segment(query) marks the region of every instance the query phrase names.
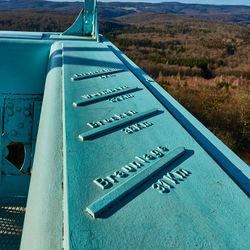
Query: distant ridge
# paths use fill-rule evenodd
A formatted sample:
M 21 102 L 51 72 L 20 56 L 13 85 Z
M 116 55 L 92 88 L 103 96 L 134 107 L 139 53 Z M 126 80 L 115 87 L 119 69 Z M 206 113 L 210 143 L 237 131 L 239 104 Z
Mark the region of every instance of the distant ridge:
M 105 17 L 111 18 L 115 18 L 132 14 L 140 13 L 153 13 L 176 14 L 186 15 L 184 16 L 212 20 L 218 20 L 226 22 L 233 22 L 245 25 L 250 25 L 250 6 L 237 6 L 223 5 L 219 6 L 215 5 L 199 4 L 187 4 L 175 2 L 150 3 L 136 2 L 113 2 L 98 2 L 98 10 L 101 15 Z M 4 0 L 0 2 L 0 10 L 15 10 L 27 8 L 46 9 L 59 10 L 72 11 L 76 11 L 82 9 L 82 2 L 59 2 L 35 0 L 10 0 L 8 1 Z
M 70 10 L 74 10 L 83 6 L 81 2 L 55 2 L 51 1 L 31 0 L 1 0 L 0 3 L 0 9 L 14 9 L 33 8 L 47 8 L 56 10 L 57 9 Z
M 128 12 L 131 13 L 136 11 L 132 9 L 129 10 L 128 8 L 134 8 L 138 11 L 143 12 L 154 12 L 182 14 L 193 13 L 201 14 L 204 13 L 226 13 L 233 12 L 246 13 L 246 12 L 250 13 L 250 6 L 234 5 L 219 5 L 197 4 L 190 4 L 175 2 L 147 3 L 149 2 L 115 2 L 117 1 L 109 2 L 98 2 L 98 7 L 101 9 L 109 7 L 123 9 L 124 14 Z M 83 5 L 82 2 L 78 1 L 72 2 L 57 2 L 53 1 L 31 0 L 2 0 L 0 3 L 0 8 L 3 9 L 33 8 L 40 8 L 63 9 L 67 9 L 71 10 Z M 117 14 L 120 15 L 120 13 Z

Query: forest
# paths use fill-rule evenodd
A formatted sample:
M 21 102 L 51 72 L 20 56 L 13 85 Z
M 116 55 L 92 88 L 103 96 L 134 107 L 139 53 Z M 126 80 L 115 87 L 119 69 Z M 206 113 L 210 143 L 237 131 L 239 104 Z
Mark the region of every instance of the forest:
M 103 13 L 100 14 L 100 31 L 141 68 L 157 81 L 160 85 L 176 99 L 238 155 L 249 164 L 250 160 L 250 94 L 249 90 L 250 82 L 250 27 L 248 23 L 241 23 L 224 21 L 219 18 L 212 20 L 200 17 L 192 17 L 180 14 L 158 13 L 144 13 L 136 12 L 111 18 Z M 0 10 L 0 30 L 19 30 L 52 32 L 66 30 L 74 21 L 78 13 L 73 11 L 36 8 L 30 9 L 8 10 L 4 9 Z

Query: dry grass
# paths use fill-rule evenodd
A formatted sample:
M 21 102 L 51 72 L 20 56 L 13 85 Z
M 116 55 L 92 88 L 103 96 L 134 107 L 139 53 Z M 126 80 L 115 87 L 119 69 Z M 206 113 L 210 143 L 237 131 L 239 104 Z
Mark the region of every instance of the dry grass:
M 133 26 L 129 29 L 108 33 L 109 38 L 146 72 L 159 82 L 164 88 L 218 137 L 246 162 L 250 164 L 250 67 L 250 28 L 237 25 L 210 21 L 205 21 L 184 17 L 180 15 L 152 14 L 134 14 L 129 17 L 123 17 L 119 19 Z
M 159 77 L 158 82 L 175 98 L 184 106 L 208 128 L 230 148 L 243 159 L 246 163 L 250 164 L 250 150 L 249 146 L 250 142 L 250 87 L 249 80 L 245 79 L 238 79 L 234 77 L 218 77 L 211 80 L 195 77 Z M 221 86 L 220 83 L 228 83 L 228 85 Z
M 180 15 L 160 14 L 153 14 L 145 13 L 121 17 L 114 20 L 101 17 L 101 30 L 108 32 L 104 35 L 110 39 L 138 65 L 155 79 L 170 93 L 226 144 L 248 163 L 250 163 L 250 131 L 249 127 L 250 119 L 250 96 L 249 92 L 250 80 L 250 27 L 212 21 L 199 20 Z M 7 30 L 54 31 L 64 31 L 71 25 L 77 16 L 77 12 L 60 12 L 49 10 L 41 10 L 2 11 L 0 18 L 0 29 Z

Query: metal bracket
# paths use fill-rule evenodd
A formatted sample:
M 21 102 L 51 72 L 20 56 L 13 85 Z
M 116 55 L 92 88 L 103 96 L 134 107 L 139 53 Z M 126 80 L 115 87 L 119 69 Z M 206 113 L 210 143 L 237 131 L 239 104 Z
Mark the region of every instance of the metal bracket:
M 63 34 L 64 35 L 85 36 L 90 36 L 95 39 L 99 41 L 98 22 L 97 13 L 96 0 L 85 0 L 84 9 L 80 13 L 76 20 Z

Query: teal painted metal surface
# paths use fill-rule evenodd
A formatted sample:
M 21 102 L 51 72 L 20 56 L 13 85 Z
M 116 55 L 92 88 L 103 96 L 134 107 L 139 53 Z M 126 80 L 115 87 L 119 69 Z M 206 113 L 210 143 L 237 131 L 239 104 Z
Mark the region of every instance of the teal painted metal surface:
M 15 38 L 19 39 L 17 38 L 32 39 L 40 39 L 38 40 L 42 39 L 43 35 L 43 33 L 42 32 L 38 33 L 40 32 L 33 33 L 29 32 L 25 32 L 15 31 L 16 32 L 10 31 L 0 31 L 0 38 Z
M 99 40 L 98 26 L 97 15 L 97 11 L 96 0 L 85 0 L 84 9 L 80 13 L 78 17 L 72 26 L 63 33 L 63 35 L 80 36 L 89 36 L 96 39 L 97 40 Z
M 49 70 L 46 81 L 43 103 L 36 147 L 36 152 L 34 162 L 29 194 L 28 201 L 28 205 L 25 220 L 26 226 L 22 236 L 22 249 L 62 249 L 62 239 L 63 235 L 62 230 L 63 217 L 62 208 L 62 203 L 63 199 L 62 192 L 62 152 L 63 148 L 62 141 L 62 111 L 61 106 L 62 100 L 61 81 L 62 83 L 61 72 L 61 43 L 54 43 L 51 48 L 49 64 Z M 32 240 L 29 239 L 32 234 Z
M 127 180 L 121 185 L 117 186 L 116 188 L 112 190 L 100 199 L 96 201 L 87 207 L 86 210 L 93 218 L 102 217 L 103 214 L 113 206 L 119 205 L 119 203 L 123 198 L 136 190 L 140 186 L 144 183 L 152 178 L 158 172 L 163 169 L 185 153 L 185 148 L 177 148 L 169 153 L 162 159 L 158 161 L 155 164 L 145 167 L 141 162 L 137 167 L 139 170 L 137 174 L 133 175 L 134 171 L 130 168 L 126 169 L 125 172 L 120 172 L 115 176 L 118 178 L 126 178 L 132 173 L 132 177 L 127 178 Z M 102 188 L 109 188 L 109 184 L 113 184 L 106 179 L 101 179 L 101 181 L 98 181 L 97 184 L 101 185 Z M 160 190 L 156 183 L 153 187 L 159 189 L 162 193 L 166 190 L 162 187 Z M 116 179 L 112 178 L 113 182 L 114 180 Z M 171 185 L 167 184 L 169 187 Z
M 115 130 L 121 128 L 121 129 L 126 127 L 126 126 L 134 123 L 141 120 L 157 114 L 160 112 L 158 109 L 150 109 L 150 110 L 138 113 L 135 111 L 131 111 L 125 112 L 121 115 L 116 115 L 116 114 L 109 119 L 108 120 L 100 121 L 92 123 L 88 123 L 88 125 L 96 129 L 89 131 L 85 132 L 79 135 L 79 139 L 83 141 L 85 140 L 89 140 L 94 139 L 97 137 L 104 136 L 108 134 L 108 133 L 112 133 Z
M 117 48 L 107 40 L 103 38 L 109 44 L 108 46 L 119 58 L 138 78 L 141 82 L 142 81 L 145 85 L 159 101 L 171 111 L 174 116 L 187 130 L 204 148 L 212 157 L 216 159 L 223 168 L 240 186 L 249 197 L 250 191 L 250 184 L 249 180 L 250 174 L 250 169 L 248 165 L 244 162 L 227 147 L 214 135 L 205 127 L 193 116 L 182 106 L 151 78 L 136 65 Z
M 74 36 L 80 35 L 84 35 L 84 13 L 83 13 L 84 11 L 82 10 L 76 20 L 73 24 L 73 25 L 68 28 L 63 34 L 64 35 L 76 35 Z
M 0 39 L 0 49 L 1 61 L 0 74 L 1 76 L 0 93 L 5 94 L 26 94 L 35 95 L 33 94 L 41 95 L 43 94 L 48 65 L 48 60 L 50 48 L 52 41 L 41 41 L 25 39 Z
M 96 0 L 85 0 L 85 4 L 84 9 L 85 7 L 84 24 L 84 31 L 85 35 L 93 36 L 93 30 L 94 32 L 93 28 L 95 23 L 96 7 Z
M 65 167 L 67 171 L 67 182 L 68 198 L 65 202 L 64 212 L 68 218 L 65 232 L 68 232 L 68 248 L 86 248 L 123 249 L 129 246 L 137 248 L 153 249 L 158 248 L 179 248 L 183 249 L 204 248 L 231 248 L 244 249 L 249 245 L 248 234 L 244 229 L 249 228 L 249 215 L 239 216 L 241 210 L 247 211 L 249 207 L 249 198 L 229 176 L 225 173 L 222 167 L 218 164 L 216 155 L 209 156 L 206 148 L 199 143 L 199 136 L 191 135 L 176 118 L 156 96 L 146 88 L 145 82 L 140 80 L 141 74 L 132 73 L 129 69 L 130 62 L 121 61 L 109 43 L 94 44 L 88 41 L 83 45 L 64 42 L 63 55 L 65 122 Z M 180 147 L 186 147 L 186 152 L 183 156 L 142 185 L 137 188 L 125 198 L 116 203 L 112 203 L 98 219 L 93 219 L 85 211 L 95 201 L 104 199 L 111 191 L 117 189 L 125 191 L 126 175 L 130 171 L 138 172 L 137 168 L 143 164 L 139 159 L 151 161 L 156 161 L 154 154 L 161 155 L 158 146 L 163 146 L 170 150 Z M 154 108 L 165 112 L 132 123 L 91 140 L 79 141 L 78 137 L 83 133 L 110 126 L 105 123 L 112 117 L 131 110 L 139 113 Z M 134 97 L 115 102 L 108 99 L 85 106 L 72 105 L 84 95 L 89 95 L 120 86 L 137 87 L 143 90 L 130 93 Z M 75 81 L 71 79 L 74 73 L 89 73 L 99 71 L 108 66 L 112 69 L 126 66 L 128 70 L 113 74 L 106 78 L 94 77 Z M 174 180 L 170 178 L 179 168 L 187 171 L 191 174 L 183 180 Z M 154 125 L 142 129 L 133 123 L 147 122 Z M 74 64 L 69 60 L 77 50 L 78 56 Z M 246 183 L 241 186 L 247 194 L 249 190 Z M 190 116 L 188 112 L 183 110 L 182 115 Z M 237 159 L 232 152 L 230 160 Z M 123 236 L 120 242 L 116 240 L 119 235 Z M 97 183 L 101 183 L 107 188 L 102 188 Z M 246 170 L 244 174 L 245 178 L 249 178 Z M 99 124 L 98 128 L 88 126 Z M 218 148 L 223 151 L 225 146 Z M 148 85 L 155 83 L 147 81 Z M 195 128 L 196 123 L 192 122 Z
M 96 1 L 85 1 L 85 12 L 81 12 L 76 22 L 64 33 L 8 33 L 8 38 L 0 35 L 0 52 L 3 56 L 0 62 L 1 83 L 0 88 L 1 155 L 0 176 L 0 197 L 5 200 L 18 196 L 25 201 L 28 193 L 28 199 L 21 244 L 21 249 L 131 249 L 248 249 L 250 245 L 249 185 L 250 168 L 167 93 L 152 79 L 132 62 L 118 49 L 101 35 L 99 40 L 96 10 Z M 25 153 L 24 160 L 19 168 L 11 162 L 9 155 L 13 153 L 12 142 L 23 146 Z M 1 229 L 3 216 L 0 210 L 0 241 L 5 242 Z M 17 248 L 20 238 L 20 234 L 15 240 L 13 249 Z M 31 181 L 29 185 L 31 166 L 32 170 Z

